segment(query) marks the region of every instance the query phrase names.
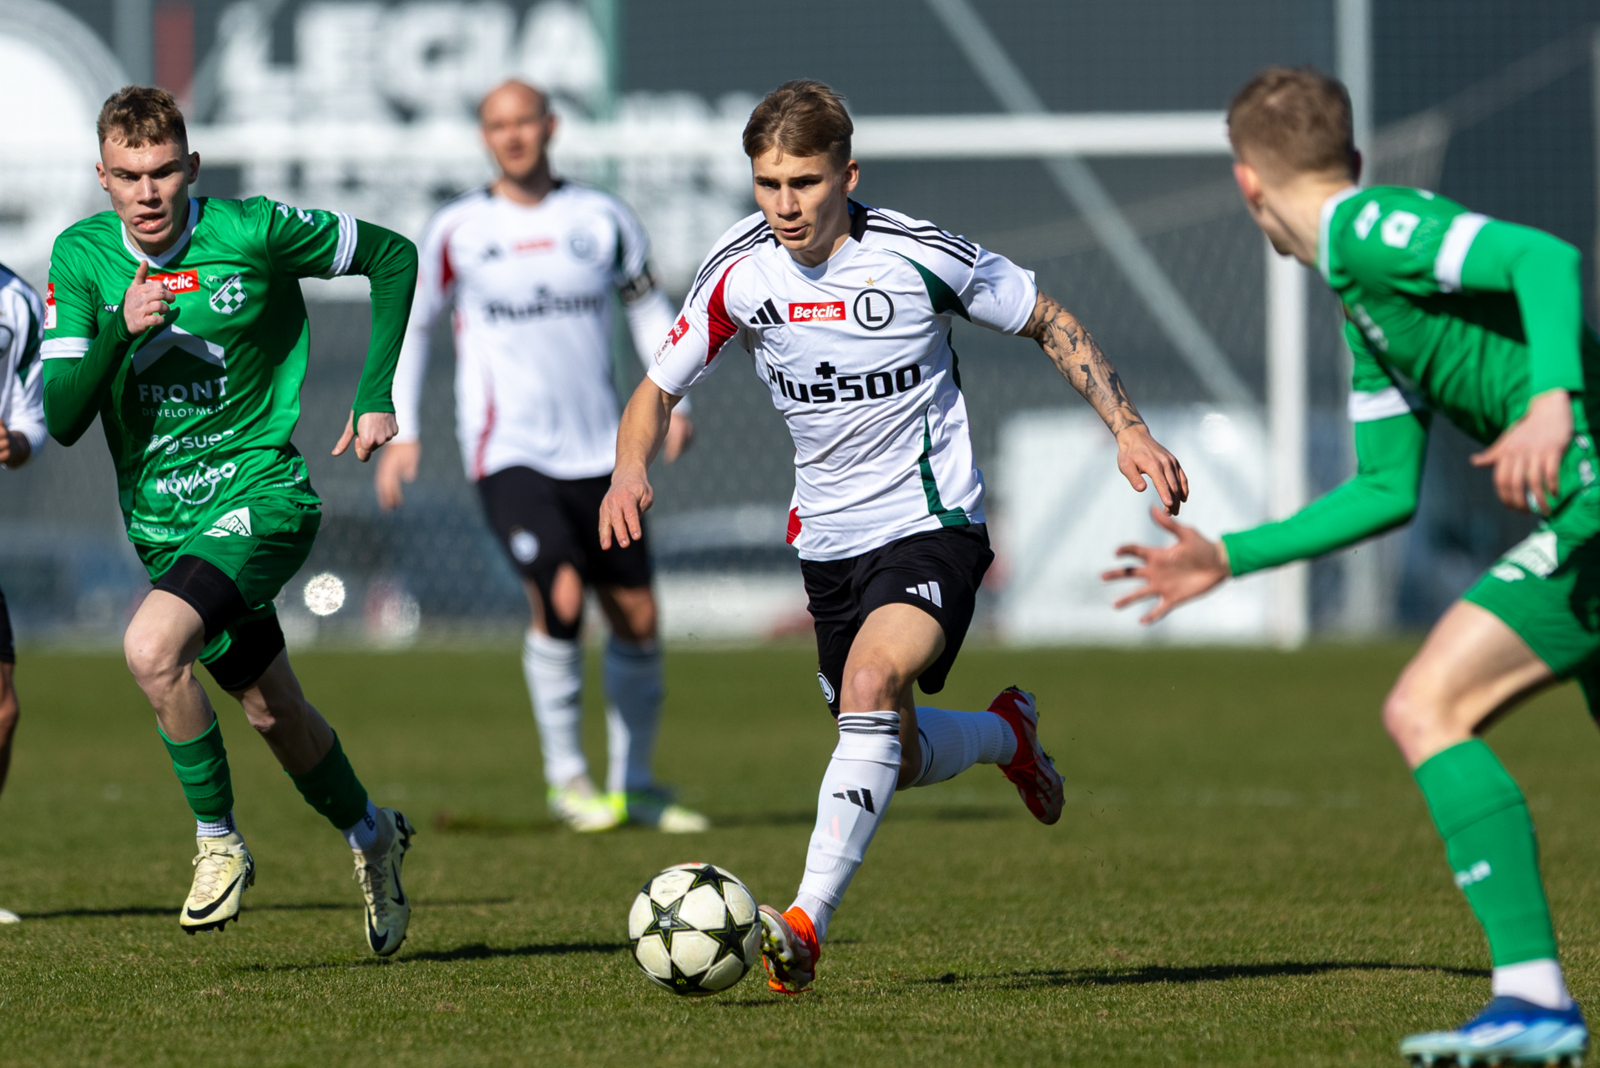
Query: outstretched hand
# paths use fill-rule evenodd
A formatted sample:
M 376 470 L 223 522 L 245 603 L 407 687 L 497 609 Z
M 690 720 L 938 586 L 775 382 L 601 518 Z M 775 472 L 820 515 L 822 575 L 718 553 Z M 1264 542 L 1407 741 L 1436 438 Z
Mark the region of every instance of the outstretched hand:
M 354 442 L 356 457 L 362 462 L 367 462 L 374 452 L 393 438 L 398 432 L 397 420 L 393 413 L 381 412 L 369 412 L 362 414 L 358 423 L 352 411 L 347 420 L 347 424 L 339 441 L 332 451 L 332 456 L 341 456 Z
M 1473 455 L 1470 460 L 1475 467 L 1493 466 L 1497 496 L 1507 508 L 1547 516 L 1560 490 L 1559 476 L 1561 463 L 1574 432 L 1569 393 L 1562 388 L 1540 393 L 1531 401 L 1525 415 L 1502 433 L 1490 447 Z
M 1176 516 L 1190 493 L 1186 476 L 1177 459 L 1151 436 L 1146 426 L 1141 423 L 1126 427 L 1116 435 L 1119 469 L 1138 493 L 1146 489 L 1146 475 L 1154 487 L 1168 515 Z
M 1177 543 L 1164 547 L 1125 544 L 1117 549 L 1117 557 L 1136 557 L 1142 563 L 1106 570 L 1101 577 L 1106 582 L 1140 578 L 1146 585 L 1115 601 L 1114 608 L 1121 609 L 1140 601 L 1157 598 L 1159 602 L 1139 620 L 1143 624 L 1150 624 L 1162 618 L 1174 608 L 1207 592 L 1228 578 L 1231 574 L 1223 543 L 1209 541 L 1194 528 L 1178 523 L 1157 507 L 1151 507 L 1151 515 L 1155 522 L 1178 538 Z

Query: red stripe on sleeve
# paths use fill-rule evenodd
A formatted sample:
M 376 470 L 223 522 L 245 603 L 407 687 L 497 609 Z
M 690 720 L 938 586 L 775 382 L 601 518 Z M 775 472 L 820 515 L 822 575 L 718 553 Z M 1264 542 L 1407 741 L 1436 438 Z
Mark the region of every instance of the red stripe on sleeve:
M 740 257 L 723 272 L 716 285 L 710 298 L 708 308 L 708 350 L 705 362 L 709 364 L 717 355 L 725 344 L 736 334 L 738 327 L 727 311 L 725 301 L 725 288 L 728 277 L 734 267 L 746 257 Z
M 454 278 L 454 270 L 450 259 L 449 246 L 450 235 L 446 235 L 441 247 L 440 257 L 441 261 L 439 291 L 442 293 L 448 289 Z

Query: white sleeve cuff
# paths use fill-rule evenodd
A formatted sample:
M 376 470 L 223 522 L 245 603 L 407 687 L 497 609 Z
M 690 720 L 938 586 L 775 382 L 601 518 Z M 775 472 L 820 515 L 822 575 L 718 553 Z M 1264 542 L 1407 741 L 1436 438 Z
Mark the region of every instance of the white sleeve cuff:
M 1395 386 L 1375 392 L 1350 392 L 1348 400 L 1348 417 L 1352 423 L 1375 421 L 1408 414 L 1421 408 Z

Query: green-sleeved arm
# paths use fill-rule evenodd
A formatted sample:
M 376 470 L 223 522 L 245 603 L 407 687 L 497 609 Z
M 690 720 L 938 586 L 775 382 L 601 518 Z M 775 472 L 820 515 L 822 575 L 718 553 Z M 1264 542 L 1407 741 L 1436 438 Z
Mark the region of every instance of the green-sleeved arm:
M 1575 247 L 1541 230 L 1501 221 L 1488 221 L 1477 234 L 1462 265 L 1461 280 L 1463 290 L 1515 292 L 1529 349 L 1531 396 L 1557 388 L 1579 393 L 1585 388 L 1579 347 L 1583 332 L 1581 276 L 1581 255 Z
M 43 398 L 47 430 L 63 446 L 72 446 L 91 425 L 99 412 L 111 383 L 135 339 L 129 333 L 124 316 L 118 311 L 101 317 L 97 335 L 81 358 L 55 358 L 45 361 L 43 372 Z
M 1354 425 L 1358 472 L 1349 480 L 1286 519 L 1223 537 L 1232 574 L 1236 576 L 1329 552 L 1407 523 L 1416 510 L 1428 430 L 1428 413 L 1411 413 Z
M 372 322 L 368 353 L 352 407 L 357 420 L 368 412 L 394 412 L 391 388 L 416 285 L 418 266 L 417 249 L 410 240 L 387 229 L 362 221 L 357 221 L 357 242 L 349 272 L 369 277 Z

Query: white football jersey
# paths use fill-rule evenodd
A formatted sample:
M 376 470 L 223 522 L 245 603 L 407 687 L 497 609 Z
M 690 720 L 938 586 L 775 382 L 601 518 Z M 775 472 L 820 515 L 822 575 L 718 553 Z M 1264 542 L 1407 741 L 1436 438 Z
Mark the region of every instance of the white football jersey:
M 400 441 L 417 440 L 419 407 L 433 321 L 454 300 L 457 432 L 468 477 L 476 480 L 508 467 L 527 466 L 557 480 L 609 475 L 614 465 L 618 415 L 611 360 L 611 293 L 622 292 L 636 349 L 645 363 L 672 325 L 671 306 L 651 278 L 648 238 L 634 214 L 614 196 L 563 181 L 536 206 L 521 205 L 480 188 L 446 204 L 432 217 L 420 243 L 418 289 L 392 388 Z
M 728 342 L 737 336 L 787 422 L 795 447 L 796 486 L 789 521 L 789 540 L 806 560 L 850 558 L 914 533 L 984 521 L 982 475 L 973 462 L 967 414 L 949 334 L 955 315 L 1008 334 L 1025 327 L 1038 294 L 1032 272 L 924 221 L 851 202 L 851 236 L 829 260 L 814 268 L 802 267 L 777 241 L 759 212 L 738 223 L 719 241 L 698 273 L 683 311 L 655 357 L 648 375 L 667 393 L 681 395 L 717 366 Z
M 27 283 L 0 264 L 0 421 L 9 430 L 22 434 L 28 441 L 34 456 L 44 447 L 47 435 L 42 399 L 43 383 L 40 349 L 43 340 L 45 307 L 38 295 Z

